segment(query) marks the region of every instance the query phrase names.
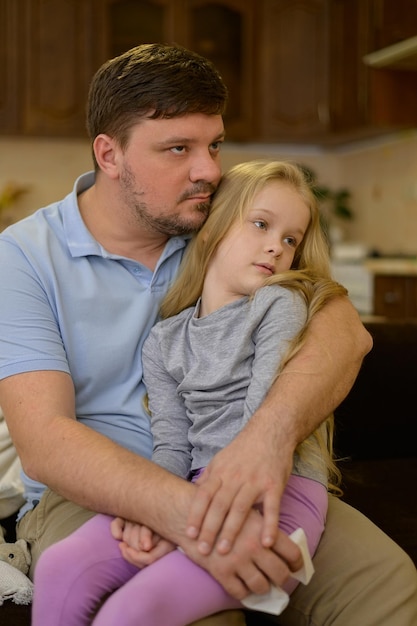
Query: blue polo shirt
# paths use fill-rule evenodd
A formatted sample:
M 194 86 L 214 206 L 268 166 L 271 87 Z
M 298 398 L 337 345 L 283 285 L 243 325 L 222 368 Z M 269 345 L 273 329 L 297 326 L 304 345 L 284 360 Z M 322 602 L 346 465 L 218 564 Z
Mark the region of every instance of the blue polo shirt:
M 78 178 L 71 193 L 64 200 L 50 205 L 6 229 L 0 236 L 0 379 L 24 372 L 44 370 L 64 371 L 71 375 L 75 388 L 77 419 L 81 422 L 140 455 L 150 458 L 152 449 L 149 419 L 143 407 L 144 386 L 142 380 L 141 354 L 143 342 L 157 319 L 160 302 L 176 273 L 188 238 L 174 237 L 169 240 L 154 271 L 131 259 L 108 253 L 92 236 L 84 224 L 78 209 L 77 195 L 94 183 L 94 173 L 90 172 Z M 28 502 L 21 514 L 38 499 L 45 487 L 23 475 Z

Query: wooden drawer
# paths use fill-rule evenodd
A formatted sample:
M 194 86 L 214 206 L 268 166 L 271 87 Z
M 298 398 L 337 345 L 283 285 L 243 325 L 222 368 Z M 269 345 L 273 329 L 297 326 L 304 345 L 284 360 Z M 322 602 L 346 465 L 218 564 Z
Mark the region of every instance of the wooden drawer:
M 376 275 L 374 286 L 374 314 L 392 318 L 417 318 L 417 277 L 413 276 L 383 275 Z

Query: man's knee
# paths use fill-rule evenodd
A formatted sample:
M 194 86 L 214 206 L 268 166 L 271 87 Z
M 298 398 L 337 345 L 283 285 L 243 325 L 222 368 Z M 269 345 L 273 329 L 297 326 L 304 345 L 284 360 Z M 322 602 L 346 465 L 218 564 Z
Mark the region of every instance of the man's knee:
M 408 555 L 366 517 L 348 505 L 330 497 L 328 518 L 325 531 L 314 559 L 315 573 L 308 586 L 300 585 L 291 597 L 290 604 L 278 621 L 281 625 L 304 626 L 311 623 L 344 626 L 352 624 L 365 624 L 369 626 L 414 626 L 417 622 L 417 571 Z

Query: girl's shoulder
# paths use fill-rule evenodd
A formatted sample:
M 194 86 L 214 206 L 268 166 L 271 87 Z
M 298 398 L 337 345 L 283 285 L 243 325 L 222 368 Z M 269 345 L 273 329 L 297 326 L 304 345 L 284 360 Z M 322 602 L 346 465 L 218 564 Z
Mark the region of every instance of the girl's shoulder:
M 270 325 L 283 327 L 287 330 L 292 328 L 294 332 L 298 332 L 299 328 L 307 321 L 307 305 L 305 299 L 298 290 L 276 284 L 266 286 L 257 290 L 252 301 L 252 306 L 249 314 L 250 324 L 259 328 Z
M 173 332 L 179 327 L 183 327 L 186 322 L 193 316 L 195 310 L 195 306 L 192 306 L 171 317 L 158 321 L 153 327 L 150 334 L 154 336 L 160 337 Z
M 269 285 L 259 288 L 254 295 L 253 302 L 256 306 L 269 307 L 274 305 L 279 306 L 286 305 L 298 307 L 304 303 L 304 299 L 298 290 L 282 286 L 278 284 L 274 285 Z

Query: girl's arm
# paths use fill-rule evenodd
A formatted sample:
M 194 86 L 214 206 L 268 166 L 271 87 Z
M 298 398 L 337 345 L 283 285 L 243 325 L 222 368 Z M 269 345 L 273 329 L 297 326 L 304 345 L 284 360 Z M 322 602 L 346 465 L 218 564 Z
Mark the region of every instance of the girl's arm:
M 165 469 L 183 478 L 187 478 L 191 467 L 191 451 L 192 447 L 189 442 L 188 433 L 191 423 L 187 416 L 184 402 L 177 392 L 178 383 L 166 370 L 164 366 L 160 348 L 160 341 L 156 333 L 152 331 L 144 345 L 142 353 L 143 377 L 148 395 L 148 406 L 150 411 L 151 427 L 153 438 L 153 453 L 152 460 Z
M 372 347 L 371 337 L 362 324 L 356 311 L 347 297 L 337 297 L 328 302 L 310 321 L 304 346 L 288 363 L 261 405 L 241 432 L 227 447 L 216 455 L 205 474 L 206 480 L 199 488 L 193 502 L 188 520 L 189 537 L 199 536 L 201 552 L 209 553 L 219 532 L 218 549 L 226 553 L 232 544 L 244 517 L 255 502 L 262 501 L 264 510 L 263 545 L 269 546 L 277 536 L 277 527 L 281 497 L 292 469 L 293 455 L 296 446 L 310 435 L 347 395 L 355 380 L 364 357 Z M 221 527 L 226 514 L 228 523 Z

